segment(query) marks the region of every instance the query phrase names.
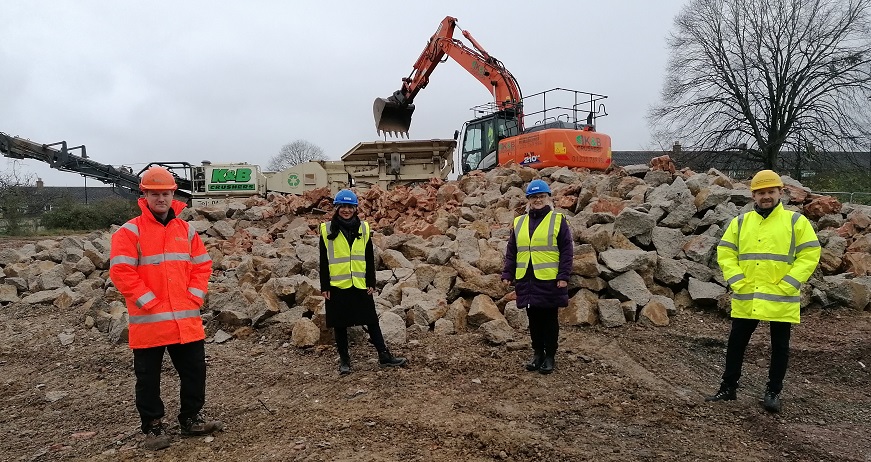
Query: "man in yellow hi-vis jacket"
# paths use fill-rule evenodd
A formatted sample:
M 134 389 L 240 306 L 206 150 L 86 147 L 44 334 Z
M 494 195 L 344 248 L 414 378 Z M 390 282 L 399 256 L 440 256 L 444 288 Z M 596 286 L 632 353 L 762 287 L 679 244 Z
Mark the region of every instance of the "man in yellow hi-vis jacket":
M 755 175 L 751 182 L 751 191 L 755 205 L 754 210 L 740 215 L 732 220 L 717 247 L 717 257 L 725 279 L 733 291 L 731 305 L 732 326 L 728 342 L 725 367 L 719 391 L 705 401 L 723 401 L 736 399 L 736 390 L 747 345 L 760 320 L 769 321 L 771 337 L 771 357 L 768 383 L 762 401 L 763 407 L 770 412 L 779 412 L 781 408 L 780 394 L 787 368 L 791 325 L 800 322 L 800 288 L 811 276 L 819 261 L 821 250 L 816 235 L 808 219 L 799 213 L 786 210 L 780 202 L 783 186 L 780 176 L 771 170 L 762 170 Z

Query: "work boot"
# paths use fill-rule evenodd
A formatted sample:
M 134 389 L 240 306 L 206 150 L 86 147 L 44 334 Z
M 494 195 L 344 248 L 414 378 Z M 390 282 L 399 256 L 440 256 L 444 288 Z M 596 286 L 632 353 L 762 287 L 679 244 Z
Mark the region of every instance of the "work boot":
M 529 362 L 525 365 L 526 371 L 534 371 L 538 370 L 541 366 L 544 359 L 544 354 L 542 350 L 535 350 L 533 356 Z
M 407 362 L 406 358 L 402 357 L 395 357 L 391 354 L 389 350 L 385 350 L 378 353 L 379 366 L 384 367 L 399 367 L 405 365 Z
M 727 386 L 721 386 L 718 392 L 711 396 L 705 398 L 705 402 L 727 401 L 736 400 L 736 388 Z
M 350 359 L 348 355 L 340 354 L 339 371 L 339 375 L 346 375 L 351 373 L 351 368 Z
M 762 405 L 766 411 L 773 413 L 777 413 L 781 411 L 782 405 L 781 401 L 779 397 L 779 393 L 774 393 L 767 387 L 762 400 Z
M 193 417 L 184 420 L 180 422 L 180 433 L 184 436 L 199 436 L 212 434 L 212 433 L 223 430 L 223 423 L 219 421 L 206 421 L 203 417 L 201 413 L 199 413 Z
M 160 419 L 156 419 L 149 423 L 144 431 L 146 435 L 144 440 L 140 445 L 140 447 L 147 450 L 156 451 L 168 448 L 171 442 L 169 435 L 167 435 L 165 426 Z
M 541 374 L 549 374 L 553 372 L 555 365 L 555 360 L 554 356 L 550 355 L 546 355 L 543 360 L 539 369 L 538 369 Z

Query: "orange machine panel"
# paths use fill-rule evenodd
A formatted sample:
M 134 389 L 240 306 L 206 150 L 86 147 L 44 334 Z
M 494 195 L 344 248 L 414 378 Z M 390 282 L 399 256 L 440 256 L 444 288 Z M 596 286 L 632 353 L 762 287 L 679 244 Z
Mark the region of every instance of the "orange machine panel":
M 538 169 L 555 166 L 582 167 L 597 170 L 607 169 L 611 163 L 611 141 L 610 136 L 600 132 L 585 130 L 575 130 L 554 128 L 532 132 L 501 140 L 499 144 L 498 163 L 501 165 L 513 161 L 518 164 Z

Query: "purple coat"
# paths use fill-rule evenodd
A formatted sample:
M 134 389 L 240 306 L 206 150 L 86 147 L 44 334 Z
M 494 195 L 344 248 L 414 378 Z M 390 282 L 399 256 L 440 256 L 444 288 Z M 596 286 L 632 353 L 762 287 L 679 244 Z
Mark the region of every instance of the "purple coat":
M 555 286 L 558 280 L 568 281 L 572 272 L 573 256 L 573 241 L 570 229 L 563 215 L 556 241 L 559 251 L 559 267 L 556 280 L 545 281 L 536 279 L 530 265 L 524 277 L 515 282 L 515 287 L 518 308 L 543 308 L 564 307 L 568 305 L 568 289 Z M 515 233 L 512 231 L 508 242 L 502 276 L 503 280 L 514 281 L 517 262 L 517 245 Z M 538 210 L 530 210 L 527 221 L 531 235 L 552 208 L 548 206 Z

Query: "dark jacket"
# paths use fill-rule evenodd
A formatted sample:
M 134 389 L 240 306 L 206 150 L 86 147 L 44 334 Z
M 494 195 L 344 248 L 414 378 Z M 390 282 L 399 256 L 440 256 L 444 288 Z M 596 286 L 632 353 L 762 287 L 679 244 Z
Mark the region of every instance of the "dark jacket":
M 326 322 L 328 327 L 343 327 L 361 325 L 370 325 L 378 322 L 373 296 L 368 294 L 366 289 L 360 289 L 353 286 L 347 289 L 342 289 L 330 286 L 329 269 L 326 247 L 322 237 L 319 241 L 320 258 L 319 275 L 321 291 L 330 291 L 330 300 L 325 300 L 326 314 Z M 376 283 L 373 243 L 372 245 L 371 235 L 365 250 L 366 266 L 366 287 L 375 287 Z M 356 236 L 352 235 L 345 235 L 351 246 Z
M 515 289 L 517 297 L 517 307 L 522 308 L 543 308 L 564 307 L 568 305 L 568 288 L 558 288 L 555 282 L 559 280 L 568 281 L 572 272 L 573 260 L 573 240 L 569 226 L 563 215 L 559 233 L 556 238 L 560 256 L 558 273 L 556 280 L 546 281 L 536 279 L 530 265 L 523 278 L 515 282 Z M 508 242 L 502 276 L 503 280 L 513 281 L 515 277 L 517 252 L 516 236 L 513 229 Z M 549 205 L 539 210 L 530 210 L 527 221 L 531 235 L 551 209 Z

